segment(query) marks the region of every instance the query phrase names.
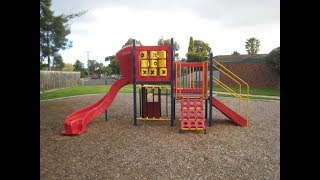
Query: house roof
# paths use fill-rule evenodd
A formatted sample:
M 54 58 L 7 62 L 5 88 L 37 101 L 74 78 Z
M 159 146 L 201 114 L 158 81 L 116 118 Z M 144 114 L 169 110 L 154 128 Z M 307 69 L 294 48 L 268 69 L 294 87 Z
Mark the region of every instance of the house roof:
M 245 60 L 252 59 L 257 59 L 262 58 L 268 55 L 269 54 L 254 54 L 250 55 L 219 55 L 212 57 L 219 62 L 226 63 L 230 63 L 241 62 Z

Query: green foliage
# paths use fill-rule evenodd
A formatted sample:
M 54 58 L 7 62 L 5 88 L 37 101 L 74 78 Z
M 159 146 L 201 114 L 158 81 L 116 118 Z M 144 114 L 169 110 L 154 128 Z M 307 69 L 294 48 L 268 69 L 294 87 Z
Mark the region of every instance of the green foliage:
M 279 74 L 280 74 L 280 47 L 276 47 L 278 48 L 273 49 L 265 58 L 268 65 Z
M 171 45 L 171 39 L 164 39 L 163 36 L 158 40 L 157 45 Z M 179 58 L 179 53 L 176 53 L 180 48 L 180 46 L 175 40 L 173 44 L 175 53 L 175 58 L 178 60 Z
M 190 62 L 200 62 L 204 61 L 208 59 L 205 53 L 204 52 L 200 53 L 190 52 L 188 53 L 187 54 L 187 60 L 185 61 Z
M 203 53 L 203 52 L 207 54 L 207 56 L 210 52 L 211 54 L 211 47 L 207 44 L 209 43 L 206 43 L 201 40 L 194 40 L 194 52 L 199 53 Z
M 88 60 L 88 64 L 89 72 L 90 75 L 95 74 L 102 74 L 103 63 L 100 63 L 95 60 Z
M 204 61 L 208 59 L 209 55 L 211 52 L 211 47 L 206 43 L 201 40 L 193 40 L 192 36 L 191 35 L 188 49 L 188 53 L 186 54 L 187 58 L 187 62 L 200 62 Z
M 65 65 L 65 63 L 64 63 L 61 55 L 59 54 L 55 55 L 53 58 L 53 62 L 52 69 L 56 71 L 61 71 Z
M 74 69 L 73 64 L 67 63 L 65 63 L 64 68 L 63 66 L 62 71 L 73 71 Z
M 186 58 L 182 58 L 181 61 L 182 62 L 187 62 L 187 59 Z
M 112 74 L 111 69 L 109 66 L 103 66 L 101 69 L 101 74 L 107 75 L 111 75 Z
M 134 39 L 133 38 L 129 38 L 126 43 L 122 46 L 122 48 L 129 45 L 133 45 L 133 41 Z M 142 45 L 141 41 L 137 40 L 136 41 L 136 45 L 138 45 L 142 46 Z
M 94 74 L 95 68 L 96 70 L 95 65 L 96 61 L 94 60 L 88 60 L 88 70 L 90 75 Z
M 260 41 L 256 38 L 252 37 L 252 38 L 247 39 L 245 47 L 247 52 L 249 53 L 247 54 L 257 54 L 260 49 Z
M 105 58 L 105 61 L 109 62 L 108 66 L 111 72 L 109 73 L 114 74 L 120 74 L 120 70 L 117 62 L 116 57 L 115 55 L 111 55 L 113 56 L 109 56 Z
M 194 52 L 194 41 L 192 36 L 190 36 L 188 50 L 188 52 Z
M 85 72 L 84 63 L 80 62 L 82 61 L 77 60 L 76 61 L 73 66 L 74 67 L 73 71 L 80 71 L 80 78 L 84 78 L 85 76 Z
M 230 55 L 240 55 L 240 53 L 236 51 L 235 51 Z
M 103 71 L 103 67 L 104 67 L 103 63 L 95 62 L 95 69 L 94 74 L 100 74 L 100 76 L 103 72 L 101 71 Z
M 80 71 L 84 70 L 84 63 L 83 63 L 77 59 L 73 66 L 74 67 L 74 71 Z
M 40 56 L 40 60 L 42 63 L 46 57 L 48 65 L 48 70 L 51 70 L 51 57 L 59 56 L 59 50 L 64 50 L 72 47 L 72 42 L 65 37 L 71 33 L 69 21 L 86 13 L 86 11 L 82 11 L 78 13 L 67 15 L 62 14 L 57 16 L 56 17 L 51 9 L 50 9 L 52 4 L 50 0 L 40 0 Z
M 88 74 L 84 71 L 80 71 L 80 78 L 86 78 L 84 77 Z
M 48 69 L 48 65 L 44 63 L 40 63 L 40 70 L 47 70 Z

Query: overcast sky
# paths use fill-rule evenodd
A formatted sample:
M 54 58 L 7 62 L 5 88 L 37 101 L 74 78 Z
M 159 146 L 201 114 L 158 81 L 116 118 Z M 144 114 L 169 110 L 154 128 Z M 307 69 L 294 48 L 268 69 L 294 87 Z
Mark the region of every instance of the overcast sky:
M 89 10 L 86 14 L 73 20 L 71 26 L 71 33 L 67 38 L 73 42 L 73 47 L 60 52 L 65 63 L 73 63 L 78 59 L 86 65 L 87 63 L 87 51 L 89 51 L 89 58 L 105 64 L 104 58 L 115 54 L 129 38 L 134 38 L 141 41 L 143 45 L 157 45 L 158 40 L 162 35 L 165 39 L 172 38 L 180 45 L 179 54 L 182 59 L 187 52 L 190 35 L 195 40 L 201 40 L 209 44 L 212 49 L 213 55 L 229 55 L 235 50 L 242 54 L 247 54 L 245 47 L 245 43 L 248 38 L 254 37 L 260 40 L 261 44 L 259 54 L 266 54 L 275 48 L 280 46 L 280 0 L 160 0 L 61 0 L 52 0 L 52 9 L 56 15 L 74 13 L 84 10 Z

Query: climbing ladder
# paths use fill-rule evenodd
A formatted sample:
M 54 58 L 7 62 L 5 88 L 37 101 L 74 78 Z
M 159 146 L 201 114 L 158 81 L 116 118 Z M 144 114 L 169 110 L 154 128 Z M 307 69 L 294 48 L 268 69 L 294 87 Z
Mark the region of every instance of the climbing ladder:
M 180 132 L 182 132 L 182 130 L 204 130 L 204 133 L 206 133 L 205 120 L 204 113 L 205 111 L 203 107 L 204 102 L 202 97 L 183 97 L 181 98 L 180 119 Z
M 216 108 L 237 125 L 244 127 L 248 127 L 248 102 L 249 86 L 248 84 L 217 61 L 213 59 L 212 54 L 210 54 L 210 61 L 196 62 L 175 62 L 175 85 L 174 83 L 175 100 L 181 100 L 180 132 L 183 130 L 206 130 L 205 123 L 206 118 L 208 118 L 209 126 L 212 126 L 212 107 Z M 213 88 L 213 84 L 221 86 L 225 91 L 238 98 L 238 111 L 233 110 L 221 102 L 216 98 L 212 96 Z M 239 87 L 239 91 L 237 92 L 237 86 L 231 87 L 224 83 L 218 78 L 213 76 L 213 68 L 220 73 L 225 78 L 229 78 Z M 207 112 L 208 100 L 209 102 L 209 116 L 207 116 Z M 203 104 L 205 104 L 205 108 L 203 108 Z M 241 107 L 245 104 L 245 108 Z M 246 91 L 246 94 L 242 93 Z
M 209 61 L 202 62 L 175 62 L 175 73 L 176 77 L 175 88 L 175 95 L 176 99 L 181 101 L 180 116 L 180 133 L 184 130 L 204 130 L 204 133 L 206 133 L 205 120 L 205 113 L 204 102 L 208 100 L 208 67 Z

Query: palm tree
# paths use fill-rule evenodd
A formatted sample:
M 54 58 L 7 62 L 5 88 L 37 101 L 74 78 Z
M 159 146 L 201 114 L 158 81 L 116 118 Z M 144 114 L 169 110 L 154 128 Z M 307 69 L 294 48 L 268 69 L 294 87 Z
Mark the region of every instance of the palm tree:
M 257 54 L 260 49 L 259 50 L 260 45 L 260 41 L 257 39 L 253 37 L 248 39 L 247 39 L 245 47 L 247 52 L 249 53 L 247 54 Z

